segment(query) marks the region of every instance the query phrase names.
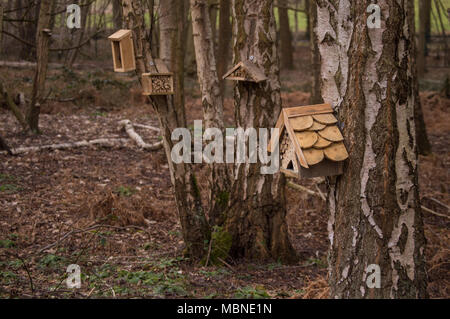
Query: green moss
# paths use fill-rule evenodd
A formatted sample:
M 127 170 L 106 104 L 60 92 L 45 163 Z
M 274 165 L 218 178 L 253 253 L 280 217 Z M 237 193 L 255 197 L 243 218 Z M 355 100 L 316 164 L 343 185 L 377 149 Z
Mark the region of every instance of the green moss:
M 199 189 L 197 180 L 194 174 L 193 173 L 191 179 L 191 183 L 193 190 L 194 194 L 196 198 L 200 198 L 201 194 L 200 195 L 200 191 Z
M 208 265 L 214 265 L 221 264 L 221 261 L 219 259 L 225 260 L 228 256 L 232 243 L 232 236 L 221 227 L 217 226 L 214 226 L 211 236 L 211 252 L 210 250 Z M 202 259 L 201 263 L 205 265 L 207 260 L 208 256 L 207 253 L 203 259 Z M 209 242 L 208 245 L 206 249 L 209 249 Z
M 227 191 L 223 191 L 219 193 L 216 198 L 217 205 L 223 209 L 227 207 L 230 195 L 229 194 Z

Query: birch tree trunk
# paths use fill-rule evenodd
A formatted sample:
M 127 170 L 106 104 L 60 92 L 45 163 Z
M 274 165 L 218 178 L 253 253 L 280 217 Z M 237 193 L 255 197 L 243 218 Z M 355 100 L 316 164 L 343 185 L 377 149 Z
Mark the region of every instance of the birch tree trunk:
M 197 72 L 202 94 L 202 102 L 205 128 L 216 128 L 224 132 L 223 111 L 223 99 L 221 93 L 220 83 L 217 75 L 214 46 L 209 10 L 208 0 L 191 0 L 191 9 L 194 43 L 197 66 Z M 228 206 L 231 183 L 228 170 L 226 165 L 221 163 L 213 163 L 209 165 L 210 170 L 209 179 L 209 201 L 210 205 L 209 212 L 210 221 L 212 225 L 220 225 L 223 223 L 224 213 Z
M 381 9 L 381 28 L 368 28 L 366 10 L 373 1 L 327 0 L 317 0 L 318 23 L 317 34 L 321 58 L 322 94 L 325 102 L 331 104 L 336 108 L 350 156 L 346 164 L 343 175 L 335 179 L 329 179 L 328 207 L 330 212 L 328 228 L 330 241 L 329 262 L 330 293 L 332 298 L 420 298 L 426 296 L 426 277 L 424 257 L 425 241 L 419 199 L 417 161 L 417 149 L 414 118 L 415 99 L 414 86 L 417 80 L 410 57 L 414 56 L 413 11 L 412 0 L 382 0 L 377 2 Z M 381 273 L 380 289 L 367 284 L 373 277 L 369 265 L 379 265 Z
M 231 206 L 226 215 L 225 229 L 232 237 L 231 256 L 240 257 L 262 261 L 271 260 L 278 260 L 288 262 L 296 259 L 295 253 L 289 241 L 286 219 L 285 193 L 284 192 L 285 180 L 280 174 L 272 175 L 264 175 L 260 174 L 261 162 L 253 164 L 249 163 L 235 165 L 235 179 L 230 202 Z M 273 128 L 281 109 L 280 85 L 279 76 L 279 60 L 275 40 L 276 34 L 273 7 L 273 1 L 267 0 L 256 1 L 250 0 L 234 0 L 232 11 L 233 15 L 235 40 L 234 47 L 234 63 L 247 60 L 253 55 L 256 64 L 264 70 L 268 80 L 258 84 L 249 82 L 237 82 L 235 88 L 235 113 L 236 127 L 245 130 L 249 128 Z
M 171 138 L 172 131 L 181 127 L 187 127 L 184 117 L 179 115 L 184 112 L 184 105 L 174 104 L 171 96 L 156 96 L 152 98 L 152 103 L 157 112 L 166 155 L 168 162 L 173 187 L 184 240 L 186 245 L 186 254 L 195 260 L 201 258 L 205 252 L 204 242 L 209 240 L 209 229 L 201 203 L 200 194 L 196 178 L 190 166 L 184 163 L 174 164 L 171 158 L 171 153 L 174 143 Z M 132 30 L 133 41 L 135 46 L 136 70 L 139 77 L 146 72 L 156 72 L 145 30 L 144 9 L 140 0 L 124 0 L 122 3 L 123 7 L 124 27 Z M 173 27 L 166 27 L 164 23 L 172 23 L 180 18 L 178 14 L 180 9 L 166 11 L 170 15 L 178 15 L 174 18 L 169 16 L 160 21 L 163 30 L 174 29 Z M 169 63 L 168 68 L 174 70 L 177 59 L 173 58 L 174 51 L 169 49 L 162 52 L 162 58 Z M 172 48 L 177 37 L 175 30 L 174 35 L 161 39 L 162 48 Z M 183 90 L 183 87 L 176 87 L 181 83 L 177 77 L 184 72 L 178 69 L 174 76 L 175 90 Z M 167 40 L 170 45 L 165 45 Z M 149 63 L 153 61 L 153 67 Z
M 34 133 L 39 133 L 39 121 L 40 105 L 44 100 L 45 82 L 47 73 L 49 46 L 49 40 L 51 35 L 51 31 L 50 27 L 51 23 L 51 19 L 52 5 L 56 5 L 53 1 L 47 0 L 42 0 L 40 6 L 37 31 L 36 36 L 36 56 L 37 62 L 33 85 L 31 102 L 27 110 L 26 119 L 30 129 Z

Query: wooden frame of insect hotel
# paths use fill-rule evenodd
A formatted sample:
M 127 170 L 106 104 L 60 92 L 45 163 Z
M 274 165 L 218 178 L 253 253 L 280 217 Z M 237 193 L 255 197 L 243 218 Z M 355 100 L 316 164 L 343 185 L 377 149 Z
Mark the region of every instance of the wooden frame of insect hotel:
M 272 136 L 271 140 L 268 146 L 268 150 L 273 151 L 278 143 L 280 155 L 280 171 L 288 176 L 298 178 L 309 178 L 323 176 L 331 176 L 343 174 L 343 163 L 349 156 L 346 148 L 344 144 L 344 138 L 337 124 L 338 121 L 333 114 L 333 110 L 329 104 L 321 104 L 283 109 L 275 127 L 279 129 L 279 136 Z
M 111 41 L 114 69 L 115 72 L 127 72 L 135 70 L 136 68 L 134 52 L 134 48 L 131 30 L 122 29 L 116 32 L 107 38 Z
M 161 59 L 155 59 L 154 63 L 156 67 L 157 72 L 147 73 L 142 73 L 142 79 L 143 95 L 170 95 L 174 94 L 173 73 L 169 72 L 166 66 Z

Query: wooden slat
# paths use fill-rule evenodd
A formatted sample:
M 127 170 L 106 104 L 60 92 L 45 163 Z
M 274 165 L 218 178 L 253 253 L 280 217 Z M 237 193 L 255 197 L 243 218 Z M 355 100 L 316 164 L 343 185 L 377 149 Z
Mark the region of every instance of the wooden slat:
M 319 135 L 319 139 L 317 141 L 313 146 L 314 148 L 321 149 L 325 148 L 331 145 L 332 143 L 332 142 L 327 140 L 323 138 Z
M 300 147 L 303 149 L 311 148 L 317 141 L 319 137 L 317 133 L 315 132 L 309 131 L 306 131 L 302 132 L 295 132 L 296 140 L 298 140 Z
M 318 131 L 323 129 L 327 126 L 324 124 L 322 124 L 318 122 L 314 121 L 313 120 L 313 125 L 309 128 L 307 129 L 310 131 Z
M 242 81 L 249 81 L 245 78 L 241 77 L 239 77 L 230 76 L 225 79 L 227 80 Z
M 272 152 L 272 149 L 275 148 L 276 144 L 275 143 L 279 142 L 279 139 L 281 139 L 284 128 L 284 124 L 283 109 L 277 121 L 275 128 L 277 128 L 279 129 L 279 133 L 278 140 L 276 140 L 274 135 L 271 136 L 271 140 L 269 142 L 268 148 L 268 152 Z
M 129 38 L 124 39 L 119 42 L 120 44 L 120 48 L 122 63 L 123 68 L 124 72 L 127 72 L 135 70 L 135 60 L 133 42 L 130 36 Z
M 289 135 L 291 140 L 294 144 L 295 149 L 297 154 L 300 165 L 306 168 L 310 168 L 309 167 L 301 149 L 298 139 L 297 139 L 293 130 L 289 123 L 289 121 L 287 113 L 283 111 L 283 115 L 284 119 L 285 127 Z
M 325 139 L 334 142 L 339 142 L 344 140 L 343 136 L 338 127 L 334 125 L 329 125 L 331 126 L 328 126 L 324 129 L 320 131 L 318 131 L 318 134 Z
M 329 113 L 327 114 L 317 114 L 313 115 L 314 120 L 322 124 L 328 125 L 332 124 L 336 124 L 338 122 L 336 118 L 333 114 Z
M 290 170 L 281 168 L 280 171 L 280 172 L 289 177 L 295 178 L 299 178 L 299 176 L 298 172 L 294 171 L 295 170 Z
M 332 113 L 333 111 L 330 104 L 320 104 L 318 105 L 301 106 L 297 107 L 287 108 L 284 109 L 287 114 L 289 118 L 304 115 L 323 114 L 328 113 Z
M 243 65 L 243 64 L 244 63 L 240 62 L 232 68 L 224 75 L 222 79 L 226 79 L 237 69 Z
M 131 30 L 121 29 L 116 32 L 108 37 L 109 40 L 115 41 L 119 41 L 126 37 L 127 36 L 131 34 Z
M 312 116 L 298 116 L 300 117 L 291 118 L 290 121 L 290 125 L 293 127 L 294 131 L 304 131 L 312 127 L 314 123 Z
M 332 161 L 339 162 L 339 161 L 343 161 L 348 158 L 349 155 L 343 142 L 338 142 L 340 143 L 334 143 L 330 146 L 324 149 L 323 151 L 326 157 L 327 158 Z
M 320 163 L 324 158 L 324 152 L 321 150 L 320 150 L 312 148 L 302 151 L 309 165 L 314 165 Z

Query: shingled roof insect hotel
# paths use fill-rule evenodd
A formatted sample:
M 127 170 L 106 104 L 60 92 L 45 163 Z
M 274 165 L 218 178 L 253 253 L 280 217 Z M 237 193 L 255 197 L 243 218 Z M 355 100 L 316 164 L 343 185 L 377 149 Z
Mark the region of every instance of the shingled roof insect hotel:
M 330 176 L 342 174 L 343 168 L 343 161 L 348 158 L 348 153 L 343 141 L 344 138 L 337 124 L 338 121 L 333 114 L 333 110 L 329 104 L 316 105 L 287 108 L 282 110 L 276 125 L 279 130 L 279 139 L 273 136 L 268 146 L 270 152 L 279 142 L 280 148 L 280 152 L 281 172 L 291 177 L 302 178 L 308 178 L 322 176 Z

